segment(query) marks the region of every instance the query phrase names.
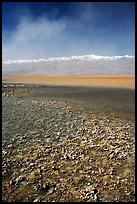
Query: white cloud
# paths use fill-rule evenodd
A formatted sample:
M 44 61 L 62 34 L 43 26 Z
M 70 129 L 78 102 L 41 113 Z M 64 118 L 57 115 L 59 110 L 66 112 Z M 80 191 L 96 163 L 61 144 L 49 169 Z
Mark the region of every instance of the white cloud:
M 59 18 L 55 20 L 42 16 L 34 20 L 31 16 L 31 14 L 28 10 L 20 20 L 17 27 L 11 32 L 3 31 L 2 36 L 3 41 L 2 48 L 2 60 L 3 58 L 2 71 L 2 75 L 36 75 L 135 75 L 135 59 L 127 56 L 119 57 L 115 57 L 107 56 L 109 57 L 95 56 L 84 56 L 88 53 L 93 53 L 101 55 L 115 55 L 119 49 L 120 37 L 117 33 L 112 37 L 107 26 L 105 28 L 98 25 L 96 18 L 99 16 L 95 13 L 94 4 L 91 8 L 91 3 L 85 3 L 78 4 L 74 6 L 72 11 L 76 16 L 76 20 L 73 15 L 67 15 L 63 18 Z M 130 39 L 126 36 L 122 35 L 122 39 Z M 30 60 L 33 59 L 37 59 L 32 62 L 24 60 Z M 124 49 L 122 45 L 121 50 L 122 54 Z M 7 60 L 11 60 L 16 61 L 15 63 Z M 55 58 L 65 56 L 66 58 Z M 47 60 L 38 60 L 43 58 Z M 74 55 L 82 55 L 78 57 Z M 46 59 L 50 57 L 52 59 Z M 22 59 L 23 61 L 17 61 Z M 109 38 L 107 33 L 109 33 Z
M 3 42 L 2 52 L 3 54 L 3 59 L 12 59 L 10 60 L 17 59 L 37 58 L 41 57 L 50 56 L 51 54 L 54 55 L 54 48 L 55 48 L 60 45 L 59 44 L 58 38 L 64 31 L 66 26 L 65 22 L 61 21 L 49 21 L 45 18 L 40 18 L 35 21 L 30 18 L 26 17 L 27 18 L 22 18 L 22 19 L 19 24 L 15 31 L 11 33 L 10 40 L 7 39 L 7 43 Z M 6 31 L 3 31 L 3 36 L 7 35 Z
M 3 31 L 2 36 L 3 41 L 2 46 L 2 56 L 3 60 L 31 59 L 32 58 L 38 59 L 39 58 L 55 57 L 64 56 L 80 55 L 84 55 L 88 53 L 97 53 L 95 54 L 103 53 L 107 55 L 107 53 L 111 53 L 111 54 L 116 52 L 116 45 L 107 39 L 107 43 L 104 43 L 103 37 L 99 35 L 100 31 L 97 30 L 97 33 L 96 33 L 94 9 L 90 10 L 88 4 L 84 5 L 80 4 L 74 12 L 78 11 L 77 12 L 77 18 L 75 19 L 70 16 L 62 19 L 53 20 L 49 19 L 44 16 L 40 16 L 40 17 L 34 20 L 28 12 L 24 17 L 23 16 L 20 20 L 17 27 L 11 32 Z M 95 41 L 95 37 L 97 38 Z

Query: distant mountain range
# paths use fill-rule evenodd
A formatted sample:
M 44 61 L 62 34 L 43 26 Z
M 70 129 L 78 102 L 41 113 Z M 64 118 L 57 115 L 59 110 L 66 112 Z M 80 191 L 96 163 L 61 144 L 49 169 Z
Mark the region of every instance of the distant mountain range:
M 83 56 L 62 57 L 54 58 L 41 59 L 21 60 L 11 60 L 3 61 L 2 66 L 2 74 L 5 75 L 36 75 L 57 76 L 61 75 L 62 76 L 67 75 L 71 76 L 75 75 L 79 76 L 80 75 L 84 75 L 82 76 L 89 75 L 94 76 L 101 75 L 99 76 L 108 75 L 114 75 L 112 76 L 119 75 L 135 75 L 135 57 L 126 55 L 124 56 L 107 56 L 89 55 L 85 55 Z

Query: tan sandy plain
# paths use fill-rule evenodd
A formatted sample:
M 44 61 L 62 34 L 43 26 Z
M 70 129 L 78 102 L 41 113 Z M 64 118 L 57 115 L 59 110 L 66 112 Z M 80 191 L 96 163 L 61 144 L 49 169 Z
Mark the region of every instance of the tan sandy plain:
M 36 84 L 53 85 L 72 86 L 88 86 L 107 87 L 114 87 L 127 88 L 134 89 L 135 87 L 135 77 L 129 76 L 10 76 L 6 77 L 3 77 L 2 79 L 3 83 L 4 81 L 16 83 L 31 83 Z

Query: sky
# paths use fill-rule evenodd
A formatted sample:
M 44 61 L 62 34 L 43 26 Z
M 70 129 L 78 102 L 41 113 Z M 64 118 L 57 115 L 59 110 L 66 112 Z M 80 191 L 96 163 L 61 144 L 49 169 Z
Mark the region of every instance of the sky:
M 91 54 L 107 56 L 118 56 L 129 55 L 134 56 L 135 52 L 135 2 L 2 2 L 2 60 L 38 59 L 53 57 L 66 57 L 78 55 L 86 55 Z

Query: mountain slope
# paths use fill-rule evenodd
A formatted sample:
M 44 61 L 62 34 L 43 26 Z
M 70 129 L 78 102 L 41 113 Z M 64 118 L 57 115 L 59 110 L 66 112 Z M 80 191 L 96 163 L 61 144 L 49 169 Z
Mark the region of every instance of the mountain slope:
M 63 57 L 55 58 L 40 59 L 24 60 L 14 60 L 16 61 L 8 60 L 3 62 L 2 65 L 2 74 L 5 75 L 45 75 L 50 76 L 57 75 L 55 76 L 63 75 L 61 76 L 68 75 L 94 75 L 135 75 L 135 57 L 126 55 L 124 56 L 107 56 L 89 55 L 86 55 L 82 56 Z

